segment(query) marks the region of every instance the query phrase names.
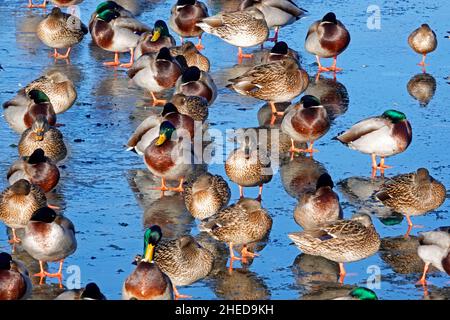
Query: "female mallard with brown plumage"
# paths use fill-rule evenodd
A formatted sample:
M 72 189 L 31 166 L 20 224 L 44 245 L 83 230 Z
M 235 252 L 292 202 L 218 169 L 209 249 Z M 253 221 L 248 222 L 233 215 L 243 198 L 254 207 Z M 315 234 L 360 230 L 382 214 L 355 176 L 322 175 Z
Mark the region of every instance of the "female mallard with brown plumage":
M 183 194 L 186 207 L 193 217 L 200 220 L 207 218 L 217 213 L 228 204 L 231 196 L 231 191 L 226 181 L 219 175 L 213 175 L 207 172 L 198 177 L 194 180 L 187 183 L 186 182 Z
M 24 179 L 35 185 L 39 186 L 44 192 L 49 192 L 56 186 L 59 181 L 60 175 L 58 167 L 48 158 L 45 155 L 45 153 L 42 149 L 38 148 L 29 156 L 24 157 L 14 162 L 9 169 L 7 176 L 10 186 L 20 179 Z
M 11 255 L 5 252 L 0 252 L 0 300 L 23 300 L 28 298 L 31 293 L 32 289 L 32 284 L 29 277 L 28 272 L 23 264 L 20 262 L 12 259 Z
M 181 93 L 173 95 L 171 99 L 171 103 L 175 106 L 180 113 L 186 115 L 190 116 L 194 121 L 198 121 L 203 122 L 207 120 L 209 112 L 208 109 L 208 102 L 206 98 L 198 96 L 187 96 Z
M 261 200 L 263 185 L 271 181 L 273 174 L 270 162 L 270 158 L 263 159 L 255 142 L 251 141 L 251 139 L 245 139 L 241 142 L 241 146 L 230 153 L 225 163 L 225 171 L 230 180 L 239 185 L 240 198 L 244 198 L 244 187 L 250 187 L 259 186 L 258 200 Z
M 208 72 L 202 71 L 196 66 L 191 66 L 184 70 L 182 75 L 177 81 L 175 85 L 175 89 L 174 94 L 182 93 L 187 96 L 198 96 L 203 97 L 208 100 L 208 104 L 211 105 L 215 100 L 217 96 L 217 88 L 212 78 Z
M 163 108 L 161 114 L 157 115 L 152 115 L 146 118 L 137 128 L 129 140 L 127 144 L 129 151 L 133 151 L 140 155 L 144 154 L 146 148 L 154 139 L 158 137 L 161 123 L 168 120 L 176 129 L 183 130 L 190 135 L 192 140 L 194 137 L 194 121 L 190 116 L 180 113 L 176 107 L 171 103 L 167 103 Z
M 292 145 L 290 150 L 292 153 L 297 152 L 303 152 L 312 154 L 318 150 L 313 149 L 314 142 L 323 136 L 328 132 L 331 123 L 326 110 L 321 104 L 319 100 L 315 97 L 310 95 L 306 95 L 301 98 L 300 102 L 285 110 L 286 115 L 283 119 L 281 127 L 283 131 L 288 134 L 291 138 Z M 309 142 L 309 147 L 306 149 L 299 149 L 294 146 L 294 141 L 301 143 Z
M 437 47 L 437 38 L 435 32 L 430 28 L 428 24 L 423 24 L 411 33 L 408 38 L 408 43 L 411 48 L 417 53 L 422 55 L 422 60 L 418 65 L 423 67 L 426 66 L 425 61 L 427 54 L 433 52 Z
M 63 135 L 59 130 L 49 125 L 45 116 L 39 115 L 32 125 L 32 127 L 24 131 L 19 142 L 18 147 L 19 156 L 23 157 L 26 156 L 30 156 L 38 148 L 42 149 L 47 157 L 55 163 L 64 159 L 67 154 L 67 150 L 63 140 Z
M 243 58 L 251 58 L 253 54 L 243 54 L 242 48 L 252 47 L 261 44 L 266 41 L 269 35 L 269 30 L 263 14 L 262 12 L 255 8 L 249 8 L 248 10 L 225 13 L 226 12 L 221 12 L 213 16 L 204 19 L 196 25 L 208 33 L 215 35 L 231 45 L 238 47 L 238 54 L 239 62 L 241 62 Z
M 329 174 L 324 172 L 319 178 L 316 185 L 316 190 L 312 192 L 308 192 L 302 195 L 294 211 L 294 220 L 305 230 L 313 229 L 325 224 L 334 222 L 343 217 L 343 212 L 339 202 L 339 197 L 333 190 L 334 184 Z
M 247 71 L 242 75 L 236 78 L 228 80 L 232 83 L 226 87 L 228 87 L 243 95 L 250 96 L 261 100 L 268 101 L 272 109 L 273 115 L 283 115 L 283 112 L 278 112 L 276 108 L 275 103 L 290 101 L 302 93 L 307 87 L 309 83 L 308 73 L 299 66 L 297 61 L 291 58 L 287 58 L 280 61 L 266 64 L 258 65 Z M 277 119 L 273 116 L 272 123 Z
M 183 192 L 183 183 L 185 179 L 193 170 L 193 159 L 192 148 L 190 143 L 178 136 L 174 125 L 170 121 L 165 121 L 161 123 L 159 131 L 159 137 L 153 140 L 145 150 L 144 155 L 144 162 L 151 173 L 158 177 L 161 177 L 161 186 L 152 189 L 157 190 L 161 190 L 162 196 L 167 191 Z M 166 180 L 178 180 L 179 184 L 177 188 L 166 187 Z
M 42 91 L 34 89 L 25 94 L 26 89 L 22 89 L 22 91 L 13 99 L 3 104 L 5 118 L 14 130 L 21 133 L 32 126 L 38 115 L 42 115 L 46 118 L 50 125 L 54 126 L 56 123 L 56 115 L 52 105 L 47 95 Z
M 346 49 L 350 42 L 350 35 L 348 31 L 341 21 L 336 19 L 336 15 L 332 12 L 328 12 L 322 19 L 315 22 L 309 27 L 305 42 L 305 47 L 307 51 L 315 55 L 318 63 L 318 71 L 328 71 L 337 72 L 343 69 L 336 67 L 337 60 L 337 56 L 343 52 Z M 323 67 L 320 62 L 320 58 L 330 58 L 333 57 L 333 65 L 328 68 Z
M 172 6 L 171 10 L 171 14 L 170 18 L 169 23 L 170 28 L 181 37 L 181 43 L 183 43 L 185 38 L 198 37 L 198 43 L 196 46 L 199 50 L 204 48 L 201 42 L 201 38 L 204 31 L 196 24 L 204 18 L 208 17 L 208 10 L 206 6 L 203 2 L 195 0 L 178 0 L 176 4 Z
M 44 277 L 54 277 L 58 278 L 61 289 L 62 287 L 62 269 L 64 260 L 76 250 L 77 246 L 77 242 L 75 236 L 75 228 L 73 224 L 69 219 L 57 214 L 51 209 L 46 206 L 37 210 L 32 216 L 30 221 L 25 228 L 25 233 L 22 242 L 23 247 L 32 258 L 39 261 L 40 268 L 40 272 L 34 275 L 41 278 L 41 284 Z M 53 262 L 59 260 L 59 268 L 57 273 L 50 273 L 44 270 L 44 262 Z
M 21 241 L 17 236 L 15 230 L 24 228 L 30 220 L 34 212 L 40 208 L 47 206 L 47 201 L 44 192 L 38 187 L 32 184 L 28 181 L 24 179 L 20 179 L 3 191 L 0 200 L 0 220 L 12 229 L 13 239 L 9 240 L 9 243 L 18 243 Z
M 169 89 L 175 86 L 179 77 L 182 75 L 183 67 L 176 58 L 172 57 L 168 48 L 162 47 L 158 53 L 148 53 L 141 56 L 127 73 L 136 85 L 149 91 L 153 99 L 153 106 L 164 104 L 168 101 L 165 100 L 157 99 L 154 92 L 160 92 L 164 90 Z
M 415 172 L 398 175 L 386 181 L 374 196 L 385 205 L 393 210 L 406 216 L 408 223 L 408 230 L 404 237 L 408 237 L 413 225 L 409 216 L 415 216 L 422 215 L 439 207 L 443 204 L 446 198 L 446 190 L 444 185 L 440 182 L 436 180 L 430 175 L 428 170 L 424 168 L 420 168 Z
M 333 138 L 334 140 L 338 140 L 350 148 L 366 154 L 370 154 L 372 158 L 372 177 L 375 177 L 377 170 L 380 170 L 381 174 L 384 175 L 384 170 L 391 167 L 384 164 L 385 158 L 402 152 L 406 150 L 412 140 L 412 128 L 404 113 L 396 110 L 387 110 L 381 116 L 371 117 L 357 123 L 346 131 Z M 378 166 L 376 162 L 376 156 L 380 156 L 381 160 Z
M 173 56 L 182 55 L 186 60 L 188 67 L 195 66 L 201 70 L 205 72 L 209 72 L 210 68 L 210 62 L 208 58 L 199 52 L 195 45 L 190 41 L 186 41 L 180 46 L 170 48 L 170 51 Z
M 206 232 L 216 239 L 229 244 L 230 258 L 230 268 L 232 268 L 232 264 L 234 260 L 243 260 L 244 263 L 247 258 L 252 258 L 258 255 L 247 250 L 247 244 L 260 241 L 266 237 L 270 231 L 272 226 L 272 219 L 266 210 L 262 207 L 260 202 L 256 200 L 247 198 L 241 198 L 238 202 L 220 211 L 216 214 L 205 220 L 200 224 L 199 229 Z M 243 245 L 241 253 L 241 257 L 236 257 L 233 249 L 233 245 Z
M 121 10 L 114 9 L 110 9 L 102 3 L 97 8 L 96 14 L 90 24 L 90 31 L 94 43 L 104 50 L 111 51 L 115 53 L 114 61 L 110 62 L 105 62 L 104 65 L 109 66 L 118 66 L 128 68 L 133 65 L 134 57 L 134 50 L 138 43 L 141 34 L 152 29 L 143 24 L 130 15 L 123 15 Z M 130 59 L 129 63 L 120 64 L 119 57 L 119 52 L 127 52 L 130 51 Z
M 43 20 L 39 24 L 36 31 L 37 37 L 46 45 L 54 49 L 53 57 L 56 59 L 70 59 L 70 53 L 73 46 L 81 42 L 88 30 L 78 17 L 65 13 L 63 13 L 59 7 L 54 7 L 49 15 Z M 56 49 L 68 48 L 65 54 L 61 55 Z
M 189 296 L 181 295 L 178 291 L 176 287 L 189 285 L 207 276 L 212 269 L 214 261 L 214 256 L 210 251 L 202 247 L 192 236 L 188 235 L 172 240 L 162 240 L 156 248 L 155 252 L 154 261 L 158 266 L 170 279 L 173 285 L 173 290 L 176 298 L 189 298 Z
M 162 47 L 170 48 L 176 45 L 175 39 L 170 35 L 168 28 L 166 24 L 163 20 L 157 20 L 154 25 L 154 28 L 152 32 L 146 32 L 142 34 L 136 48 L 135 53 L 134 59 L 136 60 L 144 54 L 154 52 L 158 52 Z
M 138 300 L 173 300 L 174 296 L 172 283 L 170 279 L 165 273 L 161 271 L 160 267 L 155 263 L 154 258 L 155 249 L 160 241 L 162 234 L 159 226 L 154 225 L 146 230 L 144 236 L 144 253 L 140 261 L 136 261 L 137 267 L 126 279 L 123 285 L 122 292 L 122 299 L 127 300 L 135 299 Z
M 325 258 L 339 263 L 340 269 L 340 281 L 342 284 L 346 274 L 344 267 L 344 263 L 358 261 L 366 258 L 374 254 L 379 250 L 380 244 L 380 239 L 372 223 L 370 216 L 366 214 L 354 214 L 350 220 L 341 220 L 320 226 L 320 227 L 300 232 L 290 233 L 288 236 L 303 253 L 312 255 L 321 256 Z

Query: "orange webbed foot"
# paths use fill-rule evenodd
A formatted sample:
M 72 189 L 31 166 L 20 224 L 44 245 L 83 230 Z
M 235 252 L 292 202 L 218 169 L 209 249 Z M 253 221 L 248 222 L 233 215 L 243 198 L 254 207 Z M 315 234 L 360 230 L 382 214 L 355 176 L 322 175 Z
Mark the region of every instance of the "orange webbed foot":
M 129 63 L 123 63 L 119 65 L 120 67 L 127 68 L 131 68 L 133 64 L 132 62 L 127 62 Z

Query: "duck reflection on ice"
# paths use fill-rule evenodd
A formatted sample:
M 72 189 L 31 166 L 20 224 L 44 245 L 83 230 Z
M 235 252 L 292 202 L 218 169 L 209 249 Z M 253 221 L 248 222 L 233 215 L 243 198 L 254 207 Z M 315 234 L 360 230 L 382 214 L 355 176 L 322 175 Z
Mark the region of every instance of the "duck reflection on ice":
M 413 76 L 409 81 L 407 85 L 407 91 L 415 100 L 419 101 L 421 107 L 426 107 L 433 98 L 436 91 L 437 83 L 436 85 L 436 80 L 431 74 L 427 73 L 420 73 Z

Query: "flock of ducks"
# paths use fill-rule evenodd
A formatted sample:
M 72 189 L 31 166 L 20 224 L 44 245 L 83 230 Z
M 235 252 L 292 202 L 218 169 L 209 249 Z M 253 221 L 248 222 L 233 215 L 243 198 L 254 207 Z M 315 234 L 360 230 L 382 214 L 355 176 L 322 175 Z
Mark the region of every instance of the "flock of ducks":
M 169 191 L 182 193 L 188 211 L 200 221 L 199 229 L 219 241 L 229 245 L 230 271 L 234 260 L 246 261 L 259 255 L 247 246 L 267 238 L 272 226 L 272 216 L 261 204 L 263 186 L 272 180 L 270 163 L 264 163 L 259 156 L 260 143 L 245 139 L 230 153 L 224 165 L 227 178 L 239 185 L 241 199 L 230 206 L 231 191 L 227 182 L 222 176 L 205 173 L 195 176 L 195 156 L 189 148 L 193 142 L 196 122 L 202 122 L 201 130 L 206 130 L 209 108 L 215 100 L 219 91 L 209 73 L 210 60 L 201 53 L 203 33 L 211 34 L 238 48 L 238 61 L 253 56 L 242 49 L 260 45 L 267 41 L 276 42 L 271 51 L 265 54 L 260 63 L 229 82 L 228 88 L 240 94 L 269 102 L 271 112 L 270 127 L 278 125 L 287 142 L 283 151 L 293 159 L 296 153 L 315 154 L 314 143 L 327 133 L 332 123 L 330 116 L 320 100 L 312 95 L 306 95 L 283 111 L 278 110 L 276 103 L 290 102 L 305 91 L 309 84 L 309 76 L 301 66 L 297 52 L 278 40 L 281 28 L 298 20 L 308 12 L 289 0 L 243 0 L 238 11 L 219 13 L 211 17 L 205 4 L 196 0 L 179 0 L 173 5 L 168 22 L 170 29 L 180 37 L 182 45 L 178 46 L 165 21 L 157 20 L 152 28 L 139 21 L 132 13 L 113 1 L 102 2 L 96 7 L 87 27 L 74 15 L 62 12 L 60 8 L 81 3 L 83 0 L 51 0 L 56 6 L 38 25 L 37 36 L 44 44 L 53 49 L 53 58 L 69 60 L 72 48 L 89 32 L 95 45 L 114 54 L 114 60 L 103 65 L 128 68 L 127 74 L 134 84 L 148 91 L 153 99 L 153 106 L 163 106 L 160 114 L 147 117 L 137 128 L 128 141 L 127 148 L 140 156 L 151 173 L 161 179 L 161 197 Z M 0 197 L 0 220 L 12 230 L 11 244 L 20 244 L 40 264 L 39 278 L 58 277 L 61 287 L 63 260 L 76 251 L 75 225 L 47 202 L 46 196 L 58 183 L 60 175 L 57 164 L 67 156 L 67 150 L 55 117 L 74 105 L 77 95 L 73 82 L 60 72 L 51 72 L 33 81 L 3 105 L 5 119 L 21 136 L 18 146 L 19 159 L 13 163 L 7 174 L 9 184 Z M 287 235 L 302 252 L 339 263 L 341 284 L 346 274 L 344 264 L 369 257 L 379 251 L 380 239 L 369 214 L 358 213 L 345 220 L 330 174 L 322 173 L 317 180 L 315 186 L 303 194 L 294 210 L 294 221 L 304 230 Z M 160 227 L 154 224 L 144 232 L 144 253 L 135 258 L 136 269 L 127 277 L 123 285 L 123 299 L 169 299 L 186 297 L 176 289 L 206 277 L 211 270 L 215 256 L 189 235 L 170 240 L 164 239 Z M 347 147 L 372 156 L 372 178 L 388 169 L 384 158 L 406 151 L 412 140 L 412 128 L 404 112 L 386 109 L 381 115 L 362 120 L 334 138 Z M 409 227 L 406 238 L 413 227 L 410 217 L 427 213 L 442 205 L 446 196 L 446 188 L 430 175 L 427 169 L 421 168 L 414 172 L 387 179 L 373 196 L 386 206 L 407 217 Z M 332 11 L 310 25 L 305 41 L 305 50 L 317 57 L 318 72 L 340 72 L 336 58 L 350 45 L 350 33 Z M 0 254 L 0 299 L 24 299 L 30 296 L 31 281 L 24 265 L 4 252 Z M 418 254 L 426 265 L 420 283 L 426 284 L 425 277 L 430 264 L 450 274 L 450 235 L 446 228 L 422 233 Z M 424 58 L 418 65 L 425 66 L 425 56 L 437 48 L 436 34 L 424 23 L 408 37 L 408 44 Z M 84 289 L 64 291 L 57 299 L 106 299 L 95 283 L 89 283 Z M 360 286 L 341 299 L 377 299 L 376 293 Z M 244 197 L 244 187 L 259 187 L 259 196 L 255 199 Z M 58 273 L 48 273 L 43 265 L 48 262 L 59 262 Z M 173 88 L 173 95 L 169 101 L 157 98 L 157 94 Z M 322 66 L 320 58 L 334 58 L 331 67 Z M 120 63 L 119 54 L 130 52 L 130 61 Z M 37 6 L 30 0 L 28 7 L 46 7 L 47 1 Z M 198 43 L 184 42 L 185 38 L 198 38 Z M 234 250 L 237 245 L 242 247 L 239 257 Z M 171 187 L 167 181 L 177 181 L 177 186 Z M 269 38 L 271 28 L 275 30 L 274 36 Z

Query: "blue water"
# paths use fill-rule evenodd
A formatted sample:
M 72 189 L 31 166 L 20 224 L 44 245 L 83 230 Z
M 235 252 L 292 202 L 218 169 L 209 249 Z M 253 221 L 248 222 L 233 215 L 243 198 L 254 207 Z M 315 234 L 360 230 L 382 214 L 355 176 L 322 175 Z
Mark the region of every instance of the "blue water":
M 81 271 L 81 285 L 95 280 L 109 299 L 120 299 L 123 280 L 135 268 L 131 263 L 136 253 L 141 253 L 144 225 L 156 223 L 162 225 L 165 236 L 174 237 L 187 233 L 197 236 L 199 232 L 196 223 L 185 210 L 181 198 L 177 195 L 161 199 L 158 192 L 149 190 L 151 179 L 141 159 L 134 154 L 125 152 L 124 146 L 137 125 L 149 114 L 160 110 L 146 107 L 150 100 L 148 94 L 130 84 L 124 69 L 104 68 L 101 62 L 112 59 L 112 54 L 93 47 L 89 34 L 73 51 L 70 66 L 63 61 L 54 62 L 48 55 L 49 49 L 42 45 L 32 31 L 43 10 L 25 8 L 26 1 L 7 0 L 0 3 L 3 36 L 0 42 L 0 63 L 4 69 L 0 71 L 0 98 L 2 102 L 12 97 L 17 90 L 50 69 L 57 69 L 69 75 L 76 85 L 79 99 L 70 110 L 58 117 L 69 149 L 69 156 L 63 164 L 61 181 L 50 201 L 62 207 L 62 212 L 75 223 L 79 249 L 66 260 L 66 266 L 78 266 Z M 420 167 L 427 167 L 435 178 L 450 186 L 450 153 L 445 151 L 450 135 L 447 106 L 450 96 L 449 86 L 446 79 L 450 73 L 448 56 L 450 41 L 444 38 L 448 27 L 448 2 L 443 0 L 419 1 L 345 1 L 311 1 L 299 3 L 310 12 L 308 17 L 281 30 L 280 37 L 302 55 L 304 67 L 311 76 L 315 76 L 315 58 L 304 51 L 304 39 L 309 25 L 329 11 L 334 11 L 349 29 L 352 38 L 349 48 L 338 58 L 338 65 L 345 70 L 336 77 L 348 93 L 348 110 L 336 118 L 329 132 L 314 145 L 320 150 L 313 158 L 326 168 L 336 182 L 356 177 L 370 177 L 370 159 L 330 139 L 362 118 L 380 114 L 389 107 L 405 112 L 413 127 L 413 142 L 405 152 L 387 160 L 394 168 L 388 171 L 387 176 L 413 171 Z M 227 251 L 221 250 L 221 258 L 213 273 L 207 278 L 179 291 L 196 299 L 246 298 L 251 299 L 276 299 L 329 298 L 357 285 L 366 285 L 369 267 L 381 270 L 381 288 L 375 289 L 380 299 L 422 299 L 424 290 L 414 284 L 420 276 L 421 264 L 412 248 L 410 258 L 419 266 L 402 274 L 379 253 L 365 260 L 348 264 L 344 288 L 337 283 L 336 265 L 324 260 L 299 257 L 300 252 L 289 240 L 287 233 L 299 230 L 292 217 L 296 200 L 287 193 L 279 172 L 264 189 L 262 205 L 270 212 L 274 222 L 269 238 L 251 265 L 242 267 L 238 261 L 232 274 L 226 271 Z M 265 103 L 241 96 L 225 88 L 226 80 L 243 72 L 237 66 L 236 49 L 213 36 L 205 35 L 203 41 L 206 48 L 203 52 L 211 61 L 211 73 L 219 89 L 219 96 L 211 108 L 209 119 L 211 127 L 223 131 L 229 128 L 252 127 L 258 126 L 257 112 Z M 407 92 L 407 82 L 422 70 L 415 64 L 421 60 L 407 45 L 407 35 L 422 23 L 429 23 L 438 36 L 439 45 L 436 51 L 429 55 L 427 71 L 436 81 L 436 92 L 427 106 L 423 106 Z M 158 19 L 168 19 L 173 1 L 132 1 L 124 1 L 140 10 L 140 20 L 151 25 Z M 3 151 L 0 155 L 0 172 L 6 173 L 10 165 L 17 157 L 18 135 L 10 129 L 5 121 L 0 121 L 0 141 Z M 425 228 L 413 230 L 412 234 L 450 224 L 448 201 L 437 210 L 412 221 Z M 357 211 L 372 210 L 367 201 L 354 201 L 339 184 L 338 191 L 347 218 Z M 374 223 L 381 237 L 388 243 L 405 232 L 407 222 L 387 227 L 374 217 Z M 447 286 L 448 276 L 438 272 L 430 275 L 430 295 L 447 296 L 440 288 Z M 381 7 L 381 29 L 372 30 L 367 27 L 367 7 L 373 4 Z M 236 7 L 238 1 L 206 1 L 211 13 Z M 37 287 L 33 298 L 53 298 L 57 291 L 54 285 Z M 86 0 L 80 5 L 82 19 L 86 24 L 98 1 Z M 208 171 L 225 176 L 223 164 L 209 165 Z M 0 250 L 10 250 L 5 231 L 0 236 Z M 233 202 L 239 198 L 238 186 L 231 184 Z M 18 247 L 18 258 L 31 261 Z M 247 189 L 245 195 L 256 196 L 257 190 Z M 0 180 L 1 189 L 8 185 L 5 177 Z M 37 267 L 34 261 L 29 267 L 33 273 Z M 120 57 L 126 63 L 129 55 Z

